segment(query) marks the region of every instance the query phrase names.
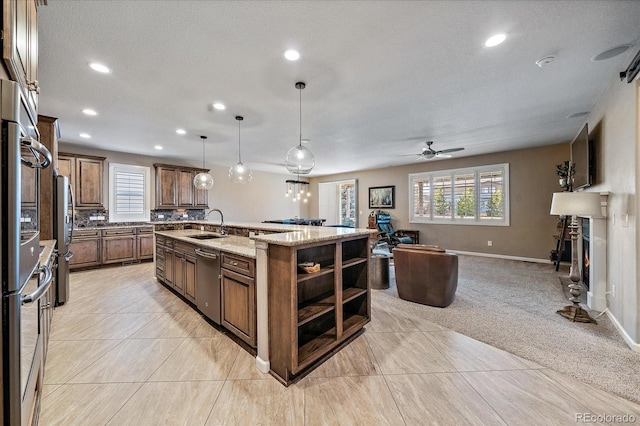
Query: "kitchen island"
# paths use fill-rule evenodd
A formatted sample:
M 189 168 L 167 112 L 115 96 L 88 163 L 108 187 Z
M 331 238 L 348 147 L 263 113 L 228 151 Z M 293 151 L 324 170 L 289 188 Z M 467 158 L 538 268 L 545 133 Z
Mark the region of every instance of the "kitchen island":
M 290 225 L 256 224 L 226 224 L 230 234 L 250 233 L 251 237 L 238 235 L 219 236 L 211 222 L 190 222 L 178 230 L 166 230 L 166 224 L 157 225 L 156 236 L 156 275 L 166 285 L 178 275 L 196 276 L 198 259 L 189 252 L 198 248 L 220 256 L 222 260 L 220 308 L 223 325 L 255 350 L 257 368 L 264 373 L 269 372 L 283 383 L 288 385 L 314 368 L 362 332 L 364 326 L 370 319 L 370 291 L 368 268 L 371 230 Z M 201 307 L 196 285 L 188 284 L 189 278 L 184 281 L 183 297 Z M 168 271 L 169 258 L 176 254 L 176 247 L 187 259 L 180 261 L 179 271 L 173 267 Z M 307 274 L 297 266 L 303 263 L 319 264 L 319 270 Z M 167 240 L 173 241 L 173 247 L 168 249 Z M 177 265 L 174 256 L 170 264 Z M 225 268 L 233 268 L 225 275 Z

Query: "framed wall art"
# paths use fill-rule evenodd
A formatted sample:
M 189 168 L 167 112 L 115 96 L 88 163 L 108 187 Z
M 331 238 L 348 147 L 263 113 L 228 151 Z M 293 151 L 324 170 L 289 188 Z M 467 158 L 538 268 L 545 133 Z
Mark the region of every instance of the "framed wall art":
M 378 187 L 369 187 L 369 208 L 372 209 L 395 209 L 395 186 L 382 186 Z

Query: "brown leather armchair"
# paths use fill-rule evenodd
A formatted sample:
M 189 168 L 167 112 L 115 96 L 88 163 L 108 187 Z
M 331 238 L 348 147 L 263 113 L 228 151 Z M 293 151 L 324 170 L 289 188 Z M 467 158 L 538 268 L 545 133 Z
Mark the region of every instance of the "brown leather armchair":
M 446 252 L 444 248 L 431 245 L 420 245 L 400 244 L 393 251 L 397 290 L 401 299 L 437 307 L 447 307 L 454 301 L 457 287 L 458 275 L 458 258 L 456 254 Z

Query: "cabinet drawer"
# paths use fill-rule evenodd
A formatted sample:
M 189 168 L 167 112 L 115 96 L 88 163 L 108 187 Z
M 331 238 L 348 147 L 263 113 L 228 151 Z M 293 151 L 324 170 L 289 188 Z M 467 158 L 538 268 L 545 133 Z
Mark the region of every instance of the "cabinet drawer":
M 138 235 L 145 234 L 149 234 L 153 233 L 154 230 L 153 227 L 138 227 L 137 229 L 136 227 L 136 232 Z
M 222 267 L 245 275 L 251 277 L 255 277 L 255 264 L 254 259 L 248 258 L 242 256 L 234 255 L 226 253 L 222 253 L 222 261 L 221 265 Z
M 195 250 L 196 246 L 189 244 L 176 241 L 174 244 L 174 250 L 183 252 L 195 256 Z
M 74 229 L 73 234 L 74 241 L 76 239 L 89 239 L 93 238 L 94 239 L 99 237 L 100 235 L 100 230 L 98 229 Z
M 113 236 L 130 235 L 134 235 L 135 233 L 135 228 L 120 228 L 116 229 L 106 229 L 102 230 L 102 235 L 105 237 Z
M 157 245 L 162 245 L 162 246 L 166 245 L 166 240 L 164 236 L 155 234 L 157 235 L 155 236 L 156 242 Z

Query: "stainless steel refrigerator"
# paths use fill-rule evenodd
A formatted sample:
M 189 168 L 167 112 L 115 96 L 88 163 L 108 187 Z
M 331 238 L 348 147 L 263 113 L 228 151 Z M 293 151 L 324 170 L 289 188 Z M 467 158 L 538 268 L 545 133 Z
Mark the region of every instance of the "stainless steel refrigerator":
M 39 218 L 40 209 L 39 196 L 40 169 L 49 166 L 52 158 L 48 150 L 37 141 L 39 137 L 34 116 L 30 113 L 20 86 L 12 81 L 0 80 L 0 125 L 1 129 L 0 146 L 0 219 L 2 226 L 0 233 L 0 262 L 2 273 L 2 296 L 1 311 L 2 323 L 0 345 L 0 380 L 3 398 L 0 402 L 0 415 L 3 425 L 17 426 L 26 424 L 37 417 L 42 385 L 42 363 L 43 345 L 40 298 L 46 293 L 52 281 L 51 271 L 39 262 L 40 247 Z
M 67 302 L 69 298 L 69 262 L 73 255 L 70 249 L 70 245 L 73 239 L 74 217 L 75 205 L 72 188 L 69 182 L 68 176 L 54 175 L 53 194 L 54 198 L 53 209 L 53 238 L 57 240 L 58 260 L 58 266 L 55 272 L 56 292 L 56 306 L 61 305 Z

